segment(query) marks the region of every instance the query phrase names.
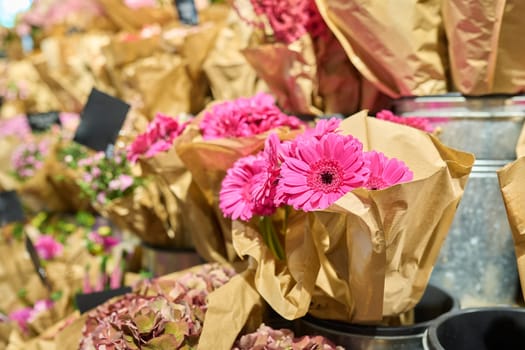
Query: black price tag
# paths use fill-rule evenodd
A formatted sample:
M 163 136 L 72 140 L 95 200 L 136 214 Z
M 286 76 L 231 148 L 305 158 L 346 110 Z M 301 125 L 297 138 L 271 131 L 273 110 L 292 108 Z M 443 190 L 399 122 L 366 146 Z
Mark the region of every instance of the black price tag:
M 54 125 L 61 125 L 60 119 L 59 117 L 59 113 L 55 111 L 44 113 L 40 113 L 28 114 L 27 117 L 28 123 L 33 133 L 44 132 L 48 130 Z
M 178 13 L 179 19 L 182 23 L 189 25 L 197 25 L 199 21 L 198 19 L 198 15 L 194 0 L 174 0 L 176 8 Z
M 78 308 L 81 313 L 84 313 L 102 304 L 111 298 L 129 293 L 132 291 L 132 287 L 120 287 L 122 288 L 106 290 L 98 292 L 82 294 L 77 294 L 75 297 L 75 301 Z
M 15 191 L 8 191 L 4 192 L 0 192 L 0 227 L 15 222 L 22 222 L 25 220 L 25 216 L 22 205 L 18 196 Z
M 87 102 L 81 114 L 81 120 L 73 140 L 96 151 L 105 151 L 109 145 L 115 143 L 126 117 L 130 107 L 128 104 L 121 100 L 101 92 L 96 89 L 92 89 Z

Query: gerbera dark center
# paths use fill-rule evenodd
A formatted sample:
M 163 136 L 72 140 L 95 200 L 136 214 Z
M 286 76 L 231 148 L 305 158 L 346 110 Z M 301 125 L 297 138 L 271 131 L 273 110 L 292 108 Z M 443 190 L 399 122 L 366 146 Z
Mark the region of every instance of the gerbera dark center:
M 320 173 L 322 183 L 328 185 L 332 183 L 334 175 L 333 173 L 327 171 Z

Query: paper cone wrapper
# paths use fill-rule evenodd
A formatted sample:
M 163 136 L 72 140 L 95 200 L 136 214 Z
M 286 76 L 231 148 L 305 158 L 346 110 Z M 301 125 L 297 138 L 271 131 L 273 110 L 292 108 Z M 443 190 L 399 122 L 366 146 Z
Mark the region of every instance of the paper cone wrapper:
M 383 152 L 388 157 L 402 159 L 414 173 L 413 181 L 377 191 L 358 189 L 348 193 L 325 210 L 304 213 L 292 212 L 283 238 L 287 261 L 277 261 L 268 251 L 257 231 L 246 224 L 233 223 L 234 245 L 239 254 L 250 256 L 255 262 L 255 286 L 270 306 L 286 319 L 297 319 L 308 312 L 317 317 L 357 323 L 379 323 L 386 317 L 398 316 L 412 309 L 420 299 L 427 285 L 441 246 L 448 232 L 474 160 L 473 155 L 446 147 L 431 135 L 409 127 L 366 117 L 366 111 L 342 121 L 340 128 L 344 134 L 350 134 L 362 141 L 365 149 Z
M 505 206 L 510 227 L 512 232 L 518 269 L 522 291 L 525 292 L 525 212 L 523 204 L 525 200 L 525 188 L 523 185 L 523 181 L 525 174 L 525 157 L 522 156 L 515 161 L 507 165 L 498 171 L 498 176 L 500 188 Z
M 496 0 L 480 2 L 475 2 L 468 4 L 459 0 L 443 1 L 443 19 L 448 41 L 448 52 L 450 59 L 450 67 L 455 88 L 464 94 L 471 95 L 489 94 L 493 87 L 500 30 L 502 25 L 503 12 L 506 0 Z
M 319 11 L 327 24 L 343 46 L 350 60 L 359 72 L 382 92 L 393 98 L 404 96 L 442 94 L 448 92 L 445 72 L 446 54 L 442 38 L 441 0 L 424 1 L 412 0 L 395 1 L 395 5 L 389 2 L 373 2 L 362 0 L 349 2 L 342 0 L 316 0 Z
M 122 30 L 127 31 L 139 30 L 146 25 L 157 23 L 161 24 L 170 22 L 176 18 L 174 6 L 143 7 L 139 9 L 132 9 L 125 5 L 124 1 L 120 0 L 98 0 L 103 7 L 107 15 L 116 26 Z

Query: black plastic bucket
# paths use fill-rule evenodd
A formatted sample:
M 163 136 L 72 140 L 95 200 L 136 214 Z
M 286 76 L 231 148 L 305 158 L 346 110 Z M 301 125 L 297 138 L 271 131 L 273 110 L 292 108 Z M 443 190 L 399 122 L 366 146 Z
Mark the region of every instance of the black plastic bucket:
M 496 307 L 494 308 L 486 308 L 466 309 L 448 314 L 441 317 L 434 323 L 430 326 L 424 340 L 425 350 L 521 350 L 525 349 L 525 309 L 508 307 Z
M 358 325 L 329 320 L 324 320 L 307 316 L 298 321 L 298 332 L 302 335 L 323 335 L 337 344 L 343 346 L 347 349 L 356 350 L 423 350 L 422 339 L 431 322 L 448 312 L 459 309 L 459 302 L 448 293 L 436 287 L 429 284 L 421 300 L 414 309 L 415 324 L 408 326 L 395 326 L 391 327 L 379 326 Z

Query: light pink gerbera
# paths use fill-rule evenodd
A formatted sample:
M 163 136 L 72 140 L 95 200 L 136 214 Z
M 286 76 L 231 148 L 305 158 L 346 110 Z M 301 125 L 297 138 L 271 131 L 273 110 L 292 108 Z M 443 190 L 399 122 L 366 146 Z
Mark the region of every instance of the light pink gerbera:
M 346 136 L 333 133 L 329 133 L 320 138 L 298 139 L 296 147 L 290 148 L 292 151 L 284 155 L 281 167 L 281 175 L 277 187 L 276 204 L 279 205 L 283 203 L 292 206 L 297 210 L 309 211 L 327 208 L 345 194 L 364 185 L 368 179 L 369 171 L 362 152 L 362 144 L 352 136 Z
M 365 159 L 368 161 L 370 170 L 370 175 L 366 184 L 365 187 L 370 190 L 379 190 L 401 183 L 411 181 L 413 178 L 413 173 L 404 162 L 395 158 L 388 159 L 383 153 L 374 151 L 364 153 Z
M 427 132 L 432 133 L 435 129 L 434 127 L 427 118 L 417 117 L 401 117 L 394 115 L 391 111 L 387 110 L 382 110 L 376 114 L 376 118 L 392 122 L 399 124 L 410 126 L 421 130 Z
M 265 160 L 261 154 L 254 156 L 254 155 L 241 158 L 235 162 L 232 168 L 228 169 L 227 173 L 222 183 L 219 197 L 220 201 L 219 206 L 225 217 L 229 217 L 234 220 L 240 219 L 246 221 L 250 220 L 254 216 L 253 186 L 256 180 L 255 176 L 263 171 L 266 164 Z

